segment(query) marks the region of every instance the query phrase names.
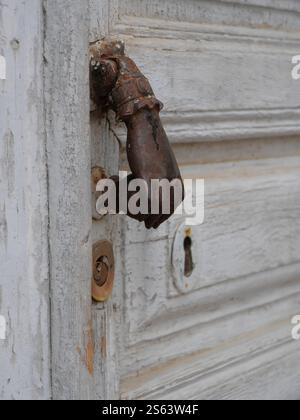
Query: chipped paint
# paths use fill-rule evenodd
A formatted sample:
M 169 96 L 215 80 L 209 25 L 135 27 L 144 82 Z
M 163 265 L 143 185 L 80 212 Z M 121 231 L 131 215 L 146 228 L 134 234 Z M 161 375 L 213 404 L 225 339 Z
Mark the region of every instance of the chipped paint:
M 2 165 L 4 173 L 4 178 L 7 183 L 7 187 L 8 195 L 10 198 L 14 191 L 15 181 L 15 154 L 14 147 L 15 141 L 13 132 L 9 128 L 4 135 L 3 140 L 3 148 L 2 161 L 3 161 Z
M 8 231 L 8 227 L 7 223 L 6 212 L 5 203 L 2 205 L 0 205 L 0 245 L 4 246 L 5 250 L 7 249 Z
M 6 80 L 6 60 L 4 56 L 0 55 L 0 80 Z
M 6 322 L 1 318 L 1 337 L 6 339 L 1 344 L 0 400 L 46 400 L 51 398 L 49 316 L 49 290 L 48 227 L 48 206 L 46 144 L 44 124 L 43 57 L 44 45 L 42 25 L 43 10 L 41 2 L 21 2 L 17 0 L 11 0 L 0 6 L 0 173 L 0 284 L 0 312 Z M 18 31 L 15 24 L 21 20 L 28 31 Z
M 4 316 L 0 315 L 0 340 L 5 340 L 6 338 L 6 320 Z
M 104 360 L 105 359 L 107 358 L 107 339 L 105 335 L 101 337 L 100 347 L 101 349 L 101 354 Z

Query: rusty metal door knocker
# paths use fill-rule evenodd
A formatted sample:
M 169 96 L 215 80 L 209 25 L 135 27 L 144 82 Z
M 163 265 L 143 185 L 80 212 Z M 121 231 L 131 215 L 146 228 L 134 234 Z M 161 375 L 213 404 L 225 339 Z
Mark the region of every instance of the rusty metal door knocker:
M 127 142 L 127 157 L 132 174 L 128 177 L 128 181 L 135 179 L 143 179 L 149 186 L 152 179 L 159 180 L 180 180 L 182 187 L 182 195 L 179 202 L 175 202 L 174 195 L 170 195 L 170 213 L 163 215 L 161 191 L 159 198 L 159 214 L 143 214 L 133 215 L 128 212 L 129 216 L 145 224 L 146 228 L 157 228 L 171 216 L 184 197 L 183 184 L 179 168 L 161 121 L 159 114 L 163 107 L 162 103 L 156 98 L 148 80 L 140 71 L 134 62 L 125 55 L 124 43 L 120 41 L 110 41 L 102 40 L 92 44 L 90 48 L 90 64 L 91 98 L 96 105 L 103 110 L 112 108 L 116 113 L 118 118 L 125 123 L 128 131 Z M 119 177 L 112 177 L 117 187 L 118 192 Z M 149 194 L 149 205 L 152 199 Z M 117 213 L 120 206 L 117 202 Z M 127 193 L 130 199 L 130 192 Z

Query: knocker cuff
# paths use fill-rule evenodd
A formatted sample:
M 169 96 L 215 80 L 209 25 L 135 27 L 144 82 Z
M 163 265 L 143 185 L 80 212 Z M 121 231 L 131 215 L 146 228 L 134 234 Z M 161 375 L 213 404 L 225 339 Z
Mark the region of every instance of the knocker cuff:
M 112 91 L 111 95 L 113 106 L 118 116 L 122 120 L 126 120 L 129 116 L 133 115 L 141 109 L 145 108 L 152 109 L 157 108 L 160 112 L 163 108 L 163 104 L 156 98 L 147 78 L 140 74 L 140 75 L 128 77 L 119 79 L 115 87 Z

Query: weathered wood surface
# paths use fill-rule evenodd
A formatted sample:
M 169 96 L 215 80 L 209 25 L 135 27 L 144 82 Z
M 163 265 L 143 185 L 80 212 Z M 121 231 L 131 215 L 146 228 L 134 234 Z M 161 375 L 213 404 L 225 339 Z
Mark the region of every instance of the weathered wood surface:
M 206 217 L 204 225 L 195 229 L 194 235 L 199 243 L 197 281 L 193 292 L 182 296 L 174 287 L 171 269 L 171 249 L 176 227 L 181 221 L 175 218 L 156 232 L 147 232 L 135 222 L 123 219 L 119 259 L 123 261 L 122 325 L 118 351 L 122 398 L 291 398 L 300 399 L 299 375 L 295 373 L 298 344 L 291 339 L 291 317 L 300 311 L 299 284 L 299 196 L 300 156 L 299 95 L 295 94 L 296 85 L 291 76 L 291 58 L 299 52 L 299 1 L 228 1 L 164 0 L 116 1 L 109 2 L 109 33 L 125 40 L 127 50 L 148 76 L 166 107 L 162 117 L 186 177 L 206 177 Z M 126 137 L 124 127 L 114 124 L 113 129 L 124 146 Z
M 88 52 L 89 44 L 89 13 L 88 2 L 49 0 L 44 3 L 46 18 L 45 47 L 45 86 L 47 142 L 49 177 L 50 229 L 49 236 L 50 250 L 51 296 L 52 383 L 53 399 L 94 399 L 94 340 L 92 324 L 91 297 L 92 244 L 91 239 L 92 220 L 91 215 L 91 195 L 90 178 L 91 174 L 90 155 L 89 94 Z
M 299 344 L 291 339 L 291 317 L 300 312 L 299 210 L 300 142 L 299 95 L 295 94 L 298 86 L 291 78 L 291 57 L 299 53 L 299 26 L 300 6 L 298 0 L 95 0 L 55 0 L 0 1 L 0 54 L 6 57 L 9 71 L 7 81 L 0 80 L 0 239 L 0 314 L 7 318 L 7 339 L 0 341 L 0 398 L 38 399 L 169 398 L 300 399 L 300 385 L 297 365 Z M 182 221 L 175 217 L 158 231 L 148 232 L 125 217 L 113 217 L 91 222 L 90 170 L 93 165 L 104 166 L 109 174 L 115 174 L 124 160 L 124 128 L 109 115 L 101 123 L 89 112 L 88 43 L 108 34 L 125 39 L 127 50 L 149 77 L 161 100 L 166 103 L 163 119 L 186 177 L 206 177 L 206 219 L 204 225 L 195 229 L 200 251 L 194 291 L 182 296 L 174 287 L 171 269 L 171 247 L 177 224 Z M 107 304 L 91 304 L 91 262 L 92 242 L 108 238 L 114 245 L 116 260 L 116 283 L 112 298 Z
M 144 233 L 132 225 L 127 229 L 125 277 L 125 318 L 124 347 L 121 360 L 123 397 L 151 398 L 184 395 L 188 398 L 218 397 L 220 381 L 225 396 L 237 373 L 242 371 L 245 379 L 249 373 L 249 397 L 259 397 L 255 384 L 255 375 L 250 369 L 252 359 L 259 356 L 257 380 L 265 363 L 277 371 L 277 381 L 268 383 L 268 395 L 275 397 L 288 381 L 292 367 L 287 370 L 276 364 L 273 351 L 284 344 L 286 355 L 297 350 L 298 343 L 293 343 L 291 336 L 291 318 L 299 312 L 300 302 L 299 273 L 299 187 L 300 165 L 299 158 L 287 158 L 286 161 L 245 162 L 221 165 L 203 165 L 198 173 L 206 178 L 206 217 L 203 226 L 194 228 L 194 241 L 198 242 L 200 253 L 196 256 L 198 281 L 192 293 L 185 295 L 178 293 L 173 284 L 170 263 L 171 248 L 176 224 L 175 218 L 169 227 L 158 232 L 145 243 Z M 291 389 L 282 394 L 283 399 L 299 394 L 299 381 L 296 375 L 291 378 Z M 211 394 L 205 393 L 206 376 L 212 388 Z M 240 396 L 238 382 L 233 387 L 237 391 L 236 398 Z M 217 365 L 219 374 L 214 376 Z M 246 388 L 243 397 L 247 397 Z
M 122 337 L 122 325 L 123 281 L 123 259 L 120 255 L 122 240 L 121 231 L 122 221 L 119 217 L 111 216 L 98 221 L 93 221 L 92 234 L 93 243 L 103 239 L 113 242 L 116 259 L 115 276 L 115 284 L 112 298 L 106 303 L 94 303 L 92 308 L 93 314 L 93 324 L 96 347 L 95 348 L 95 383 L 96 397 L 106 399 L 120 399 L 120 389 L 119 350 Z M 92 167 L 99 166 L 105 168 L 108 175 L 118 175 L 120 147 L 119 141 L 114 132 L 115 124 L 115 118 L 113 113 L 106 114 L 100 124 L 98 114 L 91 114 L 91 161 Z M 90 41 L 92 42 L 105 36 L 109 36 L 111 4 L 109 0 L 91 0 L 90 5 Z
M 0 80 L 0 315 L 5 316 L 7 327 L 6 340 L 0 340 L 0 399 L 47 399 L 51 397 L 50 382 L 49 323 L 49 280 L 48 257 L 48 210 L 43 91 L 43 17 L 42 2 L 38 0 L 22 1 L 0 1 L 0 55 L 5 57 L 7 69 L 6 80 Z

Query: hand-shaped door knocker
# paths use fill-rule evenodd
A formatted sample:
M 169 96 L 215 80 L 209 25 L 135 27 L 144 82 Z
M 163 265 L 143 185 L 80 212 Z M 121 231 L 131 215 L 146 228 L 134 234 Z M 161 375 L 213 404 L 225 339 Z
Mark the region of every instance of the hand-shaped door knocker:
M 171 216 L 184 198 L 184 188 L 179 168 L 161 121 L 159 114 L 164 106 L 155 96 L 148 80 L 140 71 L 132 59 L 126 56 L 124 50 L 124 43 L 120 41 L 111 42 L 103 40 L 92 44 L 90 48 L 91 64 L 90 63 L 91 98 L 95 104 L 103 110 L 108 109 L 113 109 L 119 119 L 125 123 L 128 132 L 127 141 L 127 157 L 132 174 L 127 178 L 127 186 L 132 180 L 141 179 L 148 185 L 148 198 L 149 210 L 147 214 L 133 214 L 127 209 L 128 216 L 145 223 L 146 228 L 157 228 Z M 153 180 L 179 183 L 181 192 L 178 196 L 171 188 L 168 197 L 164 197 L 164 191 L 160 188 L 156 190 L 156 198 L 150 185 Z M 116 176 L 111 178 L 116 183 L 118 197 L 120 178 Z M 152 214 L 153 200 L 158 202 L 158 211 Z M 168 206 L 164 207 L 164 200 L 169 200 Z M 128 201 L 133 192 L 128 191 Z M 119 212 L 119 202 L 117 202 L 117 212 Z M 167 213 L 164 208 L 168 208 Z

